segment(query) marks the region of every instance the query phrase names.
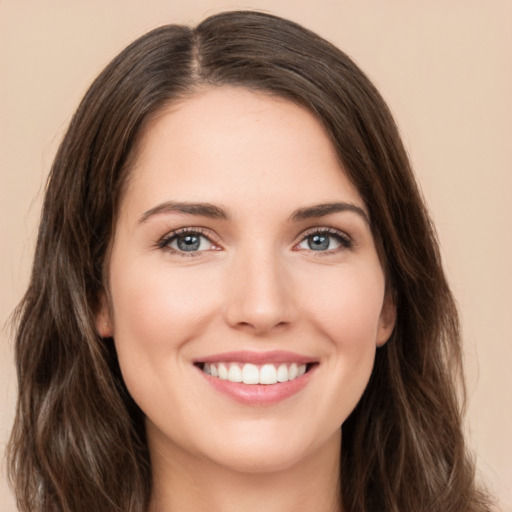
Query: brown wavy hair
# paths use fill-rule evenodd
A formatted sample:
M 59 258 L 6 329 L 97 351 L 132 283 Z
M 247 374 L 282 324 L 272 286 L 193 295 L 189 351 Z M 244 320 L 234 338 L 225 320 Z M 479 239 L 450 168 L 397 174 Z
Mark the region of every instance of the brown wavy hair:
M 19 392 L 16 417 L 9 445 L 10 476 L 20 512 L 145 512 L 149 502 L 152 478 L 142 413 L 129 395 L 122 380 L 113 344 L 99 337 L 93 324 L 106 279 L 104 271 L 120 198 L 136 145 L 147 120 L 168 103 L 191 94 L 199 87 L 231 84 L 285 98 L 308 109 L 325 125 L 348 176 L 364 200 L 370 214 L 373 232 L 397 307 L 397 323 L 390 341 L 378 350 L 372 377 L 357 407 L 342 426 L 341 481 L 343 508 L 345 512 L 481 512 L 489 509 L 474 483 L 474 467 L 466 451 L 461 426 L 463 390 L 458 314 L 442 268 L 436 236 L 392 116 L 377 90 L 350 58 L 322 38 L 293 22 L 259 12 L 227 12 L 210 17 L 194 28 L 170 24 L 151 31 L 123 50 L 94 81 L 76 112 L 56 156 L 48 182 L 29 287 L 17 311 L 16 357 Z

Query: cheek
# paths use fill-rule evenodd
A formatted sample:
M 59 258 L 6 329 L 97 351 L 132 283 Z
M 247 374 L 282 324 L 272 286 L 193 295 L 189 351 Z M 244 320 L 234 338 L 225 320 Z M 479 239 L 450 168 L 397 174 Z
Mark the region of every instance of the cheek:
M 219 302 L 215 286 L 204 287 L 205 276 L 192 267 L 176 271 L 159 261 L 154 264 L 137 265 L 136 261 L 119 258 L 111 268 L 110 285 L 113 307 L 114 339 L 120 367 L 126 385 L 133 399 L 149 417 L 158 416 L 157 411 L 166 410 L 166 423 L 172 424 L 185 414 L 177 405 L 182 403 L 184 392 L 179 385 L 187 376 L 187 369 L 183 363 L 189 342 L 198 337 L 214 313 Z M 175 407 L 167 410 L 162 400 L 161 389 L 166 389 L 166 402 L 174 403 Z M 188 398 L 193 391 L 187 390 Z
M 111 278 L 111 291 L 113 307 L 114 338 L 119 362 L 123 377 L 130 393 L 143 410 L 156 400 L 155 389 L 161 389 L 168 381 L 177 378 L 184 370 L 183 365 L 184 355 L 190 345 L 188 342 L 198 337 L 206 324 L 210 322 L 219 301 L 216 295 L 217 286 L 204 287 L 205 277 L 191 267 L 177 272 L 158 262 L 154 265 L 139 265 L 125 261 L 114 266 Z M 168 373 L 171 367 L 176 370 L 172 376 Z M 168 388 L 175 389 L 174 384 Z
M 147 345 L 157 345 L 161 343 L 167 346 L 172 345 L 173 339 L 190 337 L 201 324 L 201 316 L 212 310 L 217 302 L 214 287 L 204 287 L 204 276 L 192 268 L 179 272 L 174 272 L 163 264 L 152 265 L 127 267 L 117 266 L 123 268 L 123 276 L 112 275 L 112 301 L 114 305 L 114 325 L 116 337 Z
M 316 327 L 323 332 L 337 345 L 344 350 L 360 350 L 367 345 L 375 345 L 384 295 L 384 278 L 379 265 L 366 266 L 354 266 L 338 269 L 323 273 L 314 279 L 314 293 L 307 294 L 303 292 L 302 296 L 308 298 L 304 305 L 304 309 L 308 310 Z M 308 285 L 304 282 L 304 289 Z
M 372 371 L 377 347 L 377 337 L 384 292 L 384 279 L 379 267 L 365 267 L 360 272 L 356 266 L 349 269 L 333 271 L 330 276 L 317 276 L 315 290 L 310 296 L 304 307 L 309 312 L 310 324 L 316 333 L 320 333 L 324 343 L 325 374 L 326 380 L 318 407 L 328 411 L 334 426 L 341 425 L 356 406 L 366 387 Z

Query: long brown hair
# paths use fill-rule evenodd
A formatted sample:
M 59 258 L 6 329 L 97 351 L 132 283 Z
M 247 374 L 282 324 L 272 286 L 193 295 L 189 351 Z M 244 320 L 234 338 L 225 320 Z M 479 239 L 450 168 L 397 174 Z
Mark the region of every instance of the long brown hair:
M 210 17 L 195 28 L 168 24 L 145 35 L 121 52 L 100 74 L 82 100 L 56 156 L 48 182 L 30 284 L 17 313 L 16 355 L 19 389 L 17 412 L 9 449 L 10 475 L 21 512 L 145 512 L 151 491 L 151 471 L 142 414 L 125 389 L 112 341 L 101 339 L 93 325 L 105 279 L 104 270 L 121 193 L 129 173 L 132 153 L 146 121 L 166 103 L 192 93 L 197 86 L 231 84 L 286 98 L 309 109 L 325 125 L 348 176 L 366 202 L 375 238 L 397 306 L 398 318 L 392 338 L 377 352 L 374 370 L 364 396 L 342 427 L 341 482 L 343 505 L 345 512 L 463 512 L 482 512 L 487 506 L 474 484 L 474 471 L 461 431 L 462 376 L 458 316 L 442 267 L 435 234 L 392 116 L 378 92 L 364 74 L 344 53 L 313 33 L 290 21 L 258 12 L 229 12 Z

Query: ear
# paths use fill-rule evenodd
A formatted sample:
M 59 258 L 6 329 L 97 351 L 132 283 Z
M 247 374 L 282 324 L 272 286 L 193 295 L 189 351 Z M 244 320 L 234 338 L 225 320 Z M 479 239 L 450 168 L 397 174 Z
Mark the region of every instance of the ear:
M 102 338 L 109 338 L 113 336 L 113 328 L 110 310 L 107 298 L 105 292 L 102 292 L 99 302 L 99 308 L 96 314 L 95 319 L 95 326 L 98 333 Z
M 395 326 L 397 313 L 396 310 L 396 305 L 392 291 L 387 290 L 385 294 L 378 325 L 377 340 L 377 347 L 383 346 L 387 342 L 391 335 Z

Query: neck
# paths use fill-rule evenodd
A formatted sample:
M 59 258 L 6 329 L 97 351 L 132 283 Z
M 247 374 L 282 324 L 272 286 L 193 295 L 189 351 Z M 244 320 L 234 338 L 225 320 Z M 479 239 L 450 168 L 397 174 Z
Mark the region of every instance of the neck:
M 149 512 L 238 512 L 242 510 L 246 512 L 294 512 L 298 510 L 302 512 L 339 512 L 341 508 L 339 486 L 339 458 L 341 443 L 341 434 L 339 433 L 325 444 L 321 451 L 302 458 L 299 462 L 284 469 L 262 473 L 239 472 L 207 460 L 193 458 L 180 449 L 172 449 L 172 460 L 160 449 L 150 446 L 153 474 L 153 490 Z

